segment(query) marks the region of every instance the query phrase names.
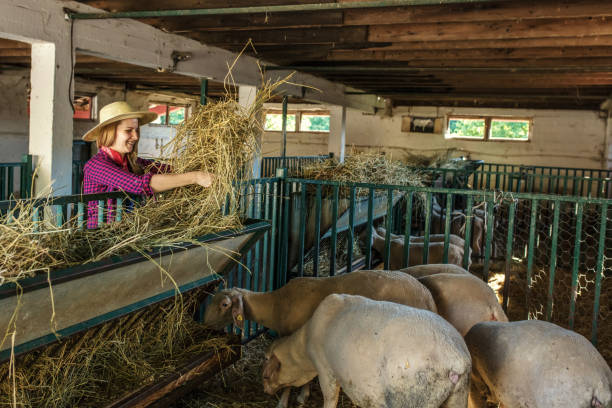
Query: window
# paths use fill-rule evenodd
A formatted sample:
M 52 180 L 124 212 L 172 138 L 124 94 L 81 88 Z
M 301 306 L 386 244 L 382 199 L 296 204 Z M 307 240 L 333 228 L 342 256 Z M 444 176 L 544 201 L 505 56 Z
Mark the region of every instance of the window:
M 278 113 L 270 112 L 271 113 L 266 113 L 264 129 L 266 131 L 282 131 L 282 113 Z M 294 132 L 296 129 L 296 114 L 287 114 L 286 129 L 290 132 Z
M 159 103 L 153 103 L 149 105 L 149 111 L 155 112 L 159 115 L 157 119 L 150 123 L 160 125 L 178 125 L 182 123 L 188 116 L 188 110 L 186 106 L 174 105 Z
M 330 132 L 330 118 L 329 114 L 310 114 L 304 113 L 301 115 L 300 126 L 300 130 L 307 132 Z
M 446 134 L 445 138 L 456 138 L 472 140 L 505 141 L 528 141 L 531 129 L 531 119 L 521 118 L 485 117 L 452 116 L 448 118 Z
M 287 115 L 287 132 L 330 132 L 330 116 L 328 111 L 290 111 Z M 282 112 L 275 110 L 266 111 L 264 130 L 267 131 L 282 131 Z

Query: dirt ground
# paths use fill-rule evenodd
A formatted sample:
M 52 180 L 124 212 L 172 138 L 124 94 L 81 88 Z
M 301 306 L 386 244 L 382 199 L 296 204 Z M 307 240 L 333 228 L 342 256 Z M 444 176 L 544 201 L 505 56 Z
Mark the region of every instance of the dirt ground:
M 268 335 L 262 335 L 245 346 L 243 350 L 243 357 L 236 363 L 203 384 L 196 390 L 175 403 L 169 408 L 237 408 L 256 407 L 261 408 L 276 407 L 280 393 L 274 397 L 264 393 L 261 377 L 262 368 L 265 352 L 272 340 Z M 316 380 L 311 387 L 311 396 L 303 408 L 320 408 L 323 404 L 323 398 Z M 341 393 L 338 408 L 349 408 L 356 407 L 347 396 Z M 296 406 L 296 400 L 299 390 L 294 388 L 291 395 L 290 406 Z

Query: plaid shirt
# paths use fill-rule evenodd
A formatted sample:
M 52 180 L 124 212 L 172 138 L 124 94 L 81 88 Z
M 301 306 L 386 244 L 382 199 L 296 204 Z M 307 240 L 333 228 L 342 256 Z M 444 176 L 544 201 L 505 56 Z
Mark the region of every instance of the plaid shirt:
M 106 153 L 100 151 L 84 165 L 84 171 L 83 190 L 84 194 L 91 194 L 118 191 L 123 191 L 127 193 L 153 196 L 154 193 L 150 185 L 150 181 L 153 174 L 164 173 L 170 171 L 169 166 L 161 165 L 151 168 L 151 172 L 141 175 L 137 175 L 123 168 L 112 160 Z M 88 209 L 87 228 L 96 228 L 98 225 L 98 201 L 92 201 L 88 203 Z M 108 200 L 107 222 L 114 220 L 114 214 L 115 200 Z M 137 158 L 137 163 L 144 168 L 150 165 L 153 161 L 140 158 Z

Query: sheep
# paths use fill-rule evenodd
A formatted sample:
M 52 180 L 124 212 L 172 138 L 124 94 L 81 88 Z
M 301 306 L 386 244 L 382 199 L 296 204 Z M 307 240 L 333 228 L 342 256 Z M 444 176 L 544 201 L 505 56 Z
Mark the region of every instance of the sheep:
M 465 336 L 465 340 L 471 354 L 473 363 L 472 384 L 469 400 L 469 408 L 480 408 L 486 406 L 486 393 L 494 401 L 500 403 L 505 407 L 558 408 L 564 407 L 588 408 L 601 408 L 610 407 L 612 403 L 612 372 L 603 358 L 588 340 L 579 334 L 545 321 L 528 320 L 511 322 L 482 322 L 473 326 Z
M 472 275 L 470 272 L 459 266 L 452 264 L 428 264 L 426 265 L 417 265 L 401 269 L 400 271 L 408 274 L 418 279 L 422 277 L 437 274 L 443 274 L 441 273 L 449 274 Z
M 436 303 L 438 314 L 454 326 L 464 337 L 474 324 L 485 321 L 498 321 L 507 322 L 508 318 L 501 307 L 493 290 L 482 280 L 470 274 L 457 274 L 442 273 L 420 277 L 418 280 L 429 289 Z
M 345 275 L 315 278 L 310 277 L 294 278 L 286 285 L 272 292 L 260 293 L 238 288 L 220 291 L 214 295 L 205 312 L 204 324 L 209 327 L 220 329 L 232 323 L 242 328 L 245 319 L 257 322 L 283 335 L 291 334 L 307 321 L 321 301 L 328 295 L 334 293 L 343 293 L 361 295 L 374 299 L 391 301 L 436 312 L 435 303 L 429 291 L 414 278 L 401 272 L 383 271 L 356 271 Z M 279 407 L 286 407 L 289 399 L 289 388 L 280 399 Z M 304 387 L 298 400 L 305 400 L 308 395 L 308 388 Z
M 403 267 L 404 251 L 404 240 L 395 238 L 390 240 L 390 249 L 391 255 L 389 259 L 389 269 L 394 270 L 398 270 Z M 408 266 L 423 264 L 424 243 L 410 241 L 409 261 Z M 442 263 L 444 252 L 444 242 L 431 242 L 428 247 L 428 263 Z M 463 248 L 449 242 L 448 251 L 448 263 L 460 266 L 463 264 Z M 385 238 L 374 231 L 372 232 L 372 247 L 382 255 L 385 253 Z
M 306 324 L 290 336 L 276 340 L 267 352 L 263 372 L 264 391 L 271 394 L 286 386 L 299 386 L 308 382 L 318 375 L 324 398 L 324 408 L 331 408 L 337 405 L 340 388 L 349 396 L 353 403 L 363 407 L 409 407 L 430 408 L 445 407 L 450 408 L 466 406 L 469 392 L 470 355 L 462 338 L 454 328 L 438 316 L 431 312 L 389 302 L 371 300 L 360 296 L 334 294 L 326 297 Z

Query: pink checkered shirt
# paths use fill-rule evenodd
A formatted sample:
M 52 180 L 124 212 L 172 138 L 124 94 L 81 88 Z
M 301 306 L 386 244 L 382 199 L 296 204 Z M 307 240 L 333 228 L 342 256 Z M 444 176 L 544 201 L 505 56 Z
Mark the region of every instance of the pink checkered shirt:
M 83 194 L 91 194 L 118 191 L 123 191 L 127 193 L 150 196 L 155 195 L 150 185 L 150 181 L 153 174 L 164 173 L 170 170 L 168 166 L 162 164 L 152 168 L 150 172 L 142 175 L 137 175 L 123 168 L 115 162 L 103 151 L 100 151 L 86 163 L 84 167 Z M 88 209 L 87 228 L 96 228 L 98 225 L 98 205 L 97 201 L 92 201 L 88 203 Z M 114 220 L 114 214 L 115 200 L 109 200 L 107 214 L 107 222 Z M 149 166 L 154 161 L 138 158 L 137 161 L 142 168 Z

